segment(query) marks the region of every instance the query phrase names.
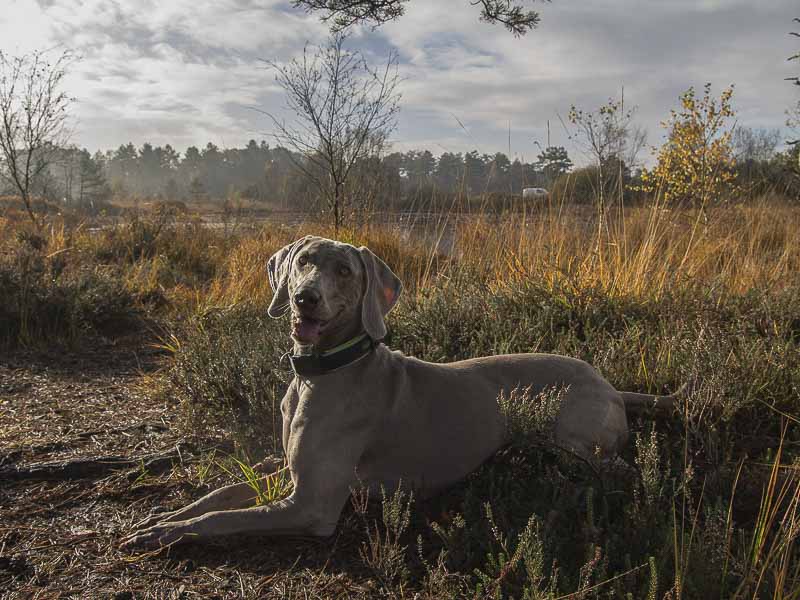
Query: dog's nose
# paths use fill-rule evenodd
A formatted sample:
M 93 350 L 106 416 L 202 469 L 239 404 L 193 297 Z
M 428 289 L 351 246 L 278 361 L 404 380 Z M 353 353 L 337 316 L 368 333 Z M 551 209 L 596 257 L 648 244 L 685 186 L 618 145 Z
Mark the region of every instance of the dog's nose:
M 319 303 L 321 296 L 317 291 L 310 289 L 303 289 L 294 296 L 295 303 L 299 306 L 313 308 Z

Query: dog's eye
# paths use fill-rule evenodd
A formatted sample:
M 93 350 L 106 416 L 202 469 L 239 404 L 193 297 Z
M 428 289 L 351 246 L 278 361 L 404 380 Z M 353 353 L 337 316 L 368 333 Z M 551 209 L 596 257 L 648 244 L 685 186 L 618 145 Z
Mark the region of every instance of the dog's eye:
M 346 277 L 350 276 L 351 272 L 351 269 L 347 266 L 343 265 L 341 266 L 340 266 L 338 271 L 341 276 Z
M 302 255 L 298 257 L 297 261 L 300 266 L 304 266 L 308 263 L 308 259 L 306 255 Z

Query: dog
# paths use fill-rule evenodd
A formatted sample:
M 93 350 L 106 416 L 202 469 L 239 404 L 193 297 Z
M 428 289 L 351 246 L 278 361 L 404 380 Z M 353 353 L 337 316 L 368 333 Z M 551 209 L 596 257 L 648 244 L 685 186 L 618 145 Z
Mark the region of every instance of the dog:
M 582 360 L 550 354 L 520 354 L 483 357 L 446 364 L 429 363 L 391 350 L 381 343 L 387 332 L 384 320 L 399 299 L 403 285 L 389 267 L 369 249 L 309 235 L 282 248 L 268 260 L 268 274 L 274 295 L 267 314 L 277 319 L 291 312 L 294 349 L 290 359 L 295 375 L 281 403 L 283 446 L 294 489 L 288 498 L 263 506 L 254 506 L 254 492 L 247 483 L 234 484 L 215 491 L 180 510 L 153 516 L 138 524 L 122 543 L 123 548 L 155 548 L 183 541 L 200 541 L 239 534 L 330 536 L 353 487 L 365 485 L 372 490 L 396 488 L 401 482 L 425 498 L 464 478 L 506 443 L 506 426 L 497 397 L 520 388 L 533 395 L 558 387 L 565 393 L 555 423 L 554 440 L 560 446 L 582 457 L 613 457 L 629 438 L 626 408 L 670 408 L 676 397 L 616 391 L 596 370 Z

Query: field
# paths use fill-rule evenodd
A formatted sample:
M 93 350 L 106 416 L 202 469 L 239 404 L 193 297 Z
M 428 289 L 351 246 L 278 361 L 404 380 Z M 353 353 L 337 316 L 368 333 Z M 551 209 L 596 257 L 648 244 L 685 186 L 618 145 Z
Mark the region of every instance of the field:
M 371 499 L 356 491 L 331 540 L 251 538 L 132 555 L 117 548 L 121 536 L 152 511 L 178 508 L 221 485 L 252 476 L 251 466 L 264 459 L 280 464 L 279 402 L 289 378 L 279 359 L 289 347 L 289 324 L 265 315 L 271 294 L 264 268 L 272 252 L 307 232 L 334 237 L 331 227 L 311 220 L 289 225 L 236 223 L 214 228 L 168 211 L 140 212 L 94 227 L 54 216 L 41 232 L 0 216 L 0 594 L 4 598 L 112 597 L 437 598 L 800 598 L 800 208 L 776 197 L 700 210 L 655 206 L 615 208 L 602 220 L 593 212 L 562 206 L 488 214 L 444 214 L 410 230 L 377 222 L 337 233 L 339 239 L 367 245 L 393 268 L 405 284 L 404 297 L 389 319 L 392 347 L 427 360 L 442 361 L 509 352 L 553 352 L 586 359 L 619 389 L 662 394 L 687 384 L 685 400 L 676 414 L 631 417 L 632 440 L 615 464 L 588 463 L 559 451 L 549 442 L 547 411 L 508 411 L 511 443 L 465 481 L 434 500 L 418 501 L 409 492 Z M 289 492 L 287 481 L 276 480 L 267 492 L 275 499 Z

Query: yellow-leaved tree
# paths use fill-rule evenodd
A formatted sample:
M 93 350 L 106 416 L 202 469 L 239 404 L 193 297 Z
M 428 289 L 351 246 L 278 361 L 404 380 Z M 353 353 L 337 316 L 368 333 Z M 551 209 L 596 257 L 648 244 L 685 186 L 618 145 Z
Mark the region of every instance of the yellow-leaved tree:
M 705 84 L 703 98 L 697 98 L 694 88 L 690 88 L 680 96 L 681 109 L 672 111 L 669 120 L 661 123 L 667 130 L 667 141 L 656 151 L 657 163 L 653 170 L 643 169 L 642 184 L 636 188 L 647 192 L 658 193 L 669 203 L 688 203 L 697 207 L 718 201 L 733 193 L 736 174 L 736 165 L 731 141 L 732 129 L 728 124 L 735 114 L 731 105 L 733 85 L 723 91 L 718 100 L 711 96 L 711 84 Z

